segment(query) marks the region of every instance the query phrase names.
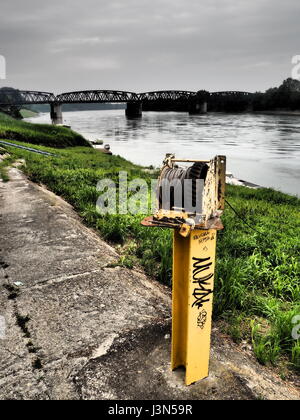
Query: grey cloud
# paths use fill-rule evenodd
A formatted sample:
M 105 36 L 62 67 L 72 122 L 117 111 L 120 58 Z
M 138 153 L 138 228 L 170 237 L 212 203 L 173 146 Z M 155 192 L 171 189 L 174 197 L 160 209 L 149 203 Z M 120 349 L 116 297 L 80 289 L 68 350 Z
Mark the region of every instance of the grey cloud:
M 291 74 L 291 57 L 299 53 L 299 28 L 298 19 L 300 8 L 298 0 L 287 0 L 283 2 L 276 0 L 184 0 L 140 0 L 112 1 L 94 0 L 53 0 L 49 3 L 35 0 L 11 0 L 1 5 L 0 28 L 0 53 L 6 57 L 8 70 L 8 80 L 3 83 L 22 88 L 41 89 L 59 92 L 70 90 L 99 88 L 124 89 L 139 91 L 158 89 L 201 89 L 217 90 L 224 89 L 263 90 L 278 83 Z

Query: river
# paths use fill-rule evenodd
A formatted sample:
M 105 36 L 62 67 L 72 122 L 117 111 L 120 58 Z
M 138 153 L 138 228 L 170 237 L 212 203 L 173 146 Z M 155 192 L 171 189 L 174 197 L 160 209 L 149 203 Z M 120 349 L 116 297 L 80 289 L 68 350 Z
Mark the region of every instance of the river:
M 114 154 L 118 154 L 138 164 L 160 166 L 166 153 L 175 153 L 177 158 L 209 159 L 218 154 L 227 156 L 227 170 L 233 173 L 235 177 L 243 179 L 267 187 L 271 187 L 284 192 L 300 196 L 300 116 L 294 115 L 240 114 L 211 113 L 204 115 L 191 116 L 186 113 L 168 112 L 164 113 L 152 112 L 144 112 L 142 119 L 132 120 L 125 119 L 124 110 L 104 110 L 102 111 L 87 111 L 67 112 L 63 114 L 65 124 L 69 125 L 90 140 L 103 139 L 104 143 L 109 143 Z M 46 123 L 50 122 L 49 114 L 42 114 L 28 120 L 38 123 Z

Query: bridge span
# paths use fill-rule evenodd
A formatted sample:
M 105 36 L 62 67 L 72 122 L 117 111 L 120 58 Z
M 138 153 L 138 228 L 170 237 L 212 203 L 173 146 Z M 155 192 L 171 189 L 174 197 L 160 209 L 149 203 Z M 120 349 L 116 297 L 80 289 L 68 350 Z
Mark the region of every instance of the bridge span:
M 85 91 L 81 91 L 69 92 L 61 94 L 56 96 L 56 102 L 63 104 L 78 103 L 125 103 L 139 100 L 139 95 L 133 92 L 120 91 L 108 90 L 89 90 Z
M 54 124 L 63 124 L 62 109 L 62 104 L 83 103 L 126 103 L 126 113 L 127 117 L 135 118 L 141 116 L 144 106 L 146 110 L 148 106 L 162 105 L 165 110 L 173 104 L 184 104 L 186 109 L 192 114 L 203 114 L 207 112 L 207 106 L 209 101 L 214 101 L 219 100 L 223 101 L 227 98 L 246 98 L 250 101 L 253 94 L 248 92 L 231 91 L 217 92 L 200 91 L 168 90 L 155 91 L 140 93 L 112 90 L 92 90 L 68 92 L 57 95 L 47 92 L 19 90 L 9 88 L 5 89 L 0 89 L 0 106 L 5 107 L 13 106 L 18 107 L 26 105 L 41 104 L 49 104 L 51 109 L 51 119 Z

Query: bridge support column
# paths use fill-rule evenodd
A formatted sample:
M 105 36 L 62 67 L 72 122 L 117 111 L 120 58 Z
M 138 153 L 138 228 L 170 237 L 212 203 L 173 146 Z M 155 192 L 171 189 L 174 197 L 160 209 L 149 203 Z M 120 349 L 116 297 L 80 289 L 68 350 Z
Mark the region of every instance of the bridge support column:
M 57 125 L 58 124 L 63 124 L 62 107 L 62 105 L 57 103 L 52 103 L 50 104 L 51 110 L 50 112 L 52 123 Z
M 189 106 L 189 113 L 190 115 L 197 114 L 206 114 L 207 112 L 207 101 L 201 102 L 195 101 L 197 102 L 192 101 Z
M 127 102 L 126 111 L 125 109 L 125 114 L 127 118 L 138 118 L 142 117 L 142 102 Z

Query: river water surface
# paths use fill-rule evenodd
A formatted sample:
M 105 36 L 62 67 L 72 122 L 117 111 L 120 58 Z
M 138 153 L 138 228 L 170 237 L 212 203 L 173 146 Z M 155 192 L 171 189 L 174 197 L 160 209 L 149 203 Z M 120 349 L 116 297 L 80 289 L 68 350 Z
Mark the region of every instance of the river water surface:
M 67 112 L 63 114 L 65 124 L 69 125 L 90 140 L 103 139 L 104 143 L 109 143 L 114 154 L 118 154 L 138 164 L 160 166 L 166 153 L 175 153 L 177 158 L 209 159 L 218 154 L 227 156 L 227 170 L 233 173 L 235 177 L 288 193 L 300 195 L 300 116 L 294 115 L 234 114 L 210 113 L 206 115 L 191 116 L 186 113 L 168 112 L 164 113 L 152 112 L 144 112 L 141 119 L 131 120 L 125 119 L 124 110 L 106 110 L 102 111 L 89 111 Z M 37 117 L 29 120 L 33 122 L 50 122 L 49 114 L 41 114 Z

